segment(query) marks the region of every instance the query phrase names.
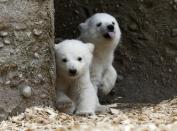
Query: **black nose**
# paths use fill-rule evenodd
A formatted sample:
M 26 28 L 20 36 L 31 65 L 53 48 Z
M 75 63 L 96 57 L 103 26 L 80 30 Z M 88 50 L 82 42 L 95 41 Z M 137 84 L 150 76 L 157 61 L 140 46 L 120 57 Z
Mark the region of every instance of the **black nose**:
M 76 69 L 70 69 L 69 72 L 71 75 L 76 75 L 77 71 Z
M 109 31 L 113 31 L 114 30 L 114 26 L 112 25 L 108 25 L 107 28 Z

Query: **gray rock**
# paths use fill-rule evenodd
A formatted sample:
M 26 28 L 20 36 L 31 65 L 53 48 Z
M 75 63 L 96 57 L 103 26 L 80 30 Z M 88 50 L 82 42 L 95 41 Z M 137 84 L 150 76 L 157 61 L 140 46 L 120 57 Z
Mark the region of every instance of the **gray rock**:
M 43 33 L 41 32 L 43 31 L 36 29 L 33 30 L 34 35 L 39 36 Z
M 4 44 L 9 45 L 11 43 L 9 39 L 4 39 Z
M 1 33 L 0 31 L 0 36 L 3 37 L 4 37 L 8 36 L 8 32 L 2 31 Z
M 32 88 L 29 86 L 23 86 L 21 90 L 21 94 L 25 97 L 27 98 L 31 97 L 32 93 Z
M 0 44 L 0 48 L 4 47 L 4 45 L 1 41 Z

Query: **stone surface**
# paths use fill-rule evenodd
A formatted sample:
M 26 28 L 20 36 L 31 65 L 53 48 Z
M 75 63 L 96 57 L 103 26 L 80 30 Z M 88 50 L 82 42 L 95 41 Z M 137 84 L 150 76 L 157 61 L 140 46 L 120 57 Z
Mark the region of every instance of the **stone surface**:
M 0 48 L 4 47 L 4 45 L 1 41 L 0 44 Z
M 5 119 L 10 115 L 14 115 L 23 111 L 28 107 L 38 105 L 53 106 L 54 99 L 55 95 L 54 91 L 55 87 L 55 65 L 53 49 L 54 30 L 53 25 L 53 15 L 54 11 L 53 6 L 53 1 L 51 0 L 44 1 L 38 0 L 33 1 L 25 0 L 0 0 L 0 42 L 1 46 L 0 51 L 0 120 Z M 23 95 L 21 95 L 20 89 L 22 85 L 26 85 L 33 88 L 31 93 L 29 88 L 24 90 Z M 36 29 L 43 30 L 43 33 L 35 32 L 39 36 L 37 36 L 31 32 Z M 37 74 L 41 74 L 43 80 L 36 83 L 36 80 L 39 80 Z M 44 99 L 40 97 L 41 94 L 48 94 Z M 39 54 L 37 59 L 35 59 L 33 53 Z M 41 21 L 43 21 L 43 24 L 37 24 Z
M 102 0 L 99 1 L 95 0 L 68 0 L 70 1 L 62 0 L 55 0 L 55 6 L 56 10 L 55 17 L 55 33 L 57 38 L 60 37 L 55 41 L 61 40 L 67 38 L 76 38 L 79 34 L 78 28 L 78 24 L 82 22 L 94 13 L 99 12 L 106 12 L 111 14 L 116 17 L 120 25 L 122 32 L 122 39 L 120 44 L 115 54 L 115 60 L 114 65 L 116 69 L 120 76 L 124 76 L 122 80 L 118 80 L 116 86 L 109 96 L 102 98 L 102 101 L 106 103 L 117 102 L 147 102 L 156 103 L 162 100 L 172 98 L 177 95 L 177 66 L 176 62 L 177 50 L 177 37 L 172 37 L 171 33 L 172 29 L 177 29 L 177 14 L 175 9 L 174 11 L 174 6 L 176 6 L 176 0 L 162 0 L 158 1 L 152 0 Z M 169 68 L 171 70 L 169 73 Z
M 21 93 L 24 97 L 29 98 L 32 96 L 32 88 L 29 86 L 23 86 L 21 90 Z
M 177 36 L 177 29 L 172 29 L 172 36 Z

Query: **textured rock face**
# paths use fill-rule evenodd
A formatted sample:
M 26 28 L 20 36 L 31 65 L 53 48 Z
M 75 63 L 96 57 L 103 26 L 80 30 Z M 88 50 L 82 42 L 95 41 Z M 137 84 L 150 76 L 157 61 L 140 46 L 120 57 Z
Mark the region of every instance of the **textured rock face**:
M 53 49 L 53 40 L 54 36 L 53 31 L 54 31 L 53 24 L 53 0 L 44 0 L 46 1 L 38 0 L 33 1 L 25 0 L 0 0 L 0 120 L 4 119 L 8 117 L 8 115 L 12 115 L 22 111 L 27 107 L 37 105 L 48 105 L 53 106 L 54 92 L 55 71 L 55 67 Z
M 82 0 L 68 0 L 70 1 L 62 0 L 55 0 L 55 4 L 56 12 L 55 16 L 56 18 L 56 37 L 61 37 L 58 39 L 71 38 L 76 38 L 79 33 L 77 28 L 78 24 L 82 22 L 91 15 L 96 12 L 106 12 L 111 14 L 117 18 L 120 24 L 121 29 L 123 34 L 121 43 L 117 49 L 115 56 L 115 62 L 114 64 L 120 76 L 117 82 L 116 86 L 110 95 L 103 99 L 101 99 L 105 102 L 150 102 L 155 103 L 160 101 L 166 99 L 172 98 L 177 95 L 177 43 L 177 5 L 176 0 L 129 0 Z

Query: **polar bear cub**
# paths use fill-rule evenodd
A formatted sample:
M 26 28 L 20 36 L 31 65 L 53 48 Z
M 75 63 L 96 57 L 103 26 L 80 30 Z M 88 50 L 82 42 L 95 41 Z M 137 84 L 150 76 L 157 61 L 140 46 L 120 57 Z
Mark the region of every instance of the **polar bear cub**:
M 93 61 L 91 67 L 91 80 L 97 90 L 99 90 L 98 94 L 100 93 L 105 95 L 109 93 L 111 91 L 115 84 L 117 78 L 117 74 L 112 64 L 114 57 L 114 52 L 120 40 L 121 34 L 120 28 L 118 23 L 114 17 L 106 13 L 96 13 L 85 21 L 86 22 L 79 24 L 80 30 L 80 34 L 79 39 L 84 42 L 90 42 L 94 44 L 95 45 L 95 49 L 93 55 Z
M 56 63 L 57 75 L 56 88 L 57 94 L 57 101 L 58 109 L 66 113 L 71 113 L 71 114 L 75 112 L 77 114 L 89 114 L 93 115 L 94 114 L 98 104 L 98 98 L 95 90 L 91 82 L 89 70 L 92 59 L 92 55 L 94 50 L 94 45 L 89 43 L 84 44 L 84 43 L 78 40 L 64 40 L 64 41 L 56 45 L 55 46 Z

